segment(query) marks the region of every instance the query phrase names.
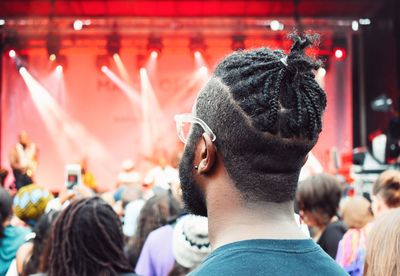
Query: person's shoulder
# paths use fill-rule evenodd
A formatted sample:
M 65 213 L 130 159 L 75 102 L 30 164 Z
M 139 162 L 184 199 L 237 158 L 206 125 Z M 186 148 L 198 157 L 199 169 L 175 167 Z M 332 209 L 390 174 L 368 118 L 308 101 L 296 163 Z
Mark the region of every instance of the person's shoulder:
M 327 226 L 327 227 L 324 232 L 325 233 L 331 234 L 332 233 L 338 232 L 342 234 L 346 233 L 348 230 L 348 228 L 344 222 L 339 220 L 339 221 L 334 222 Z
M 31 233 L 31 229 L 26 227 L 18 226 L 9 226 L 5 228 L 5 236 L 12 237 L 19 237 L 25 240 L 27 237 L 26 236 Z
M 188 275 L 250 275 L 254 276 L 261 275 L 323 275 L 328 276 L 347 275 L 345 271 L 317 245 L 311 240 L 254 240 L 228 245 L 217 249 L 208 256 L 199 267 Z
M 172 237 L 173 232 L 173 228 L 171 225 L 167 224 L 167 225 L 160 227 L 156 229 L 151 232 L 150 233 L 147 238 L 146 241 L 148 240 L 148 242 L 154 242 L 156 243 L 160 241 L 161 240 L 165 240 L 166 237 Z
M 331 275 L 348 275 L 342 267 L 324 251 L 321 249 L 314 257 L 313 255 L 313 260 L 309 260 L 314 262 L 314 263 L 312 267 L 316 271 L 316 275 L 323 274 L 326 276 Z

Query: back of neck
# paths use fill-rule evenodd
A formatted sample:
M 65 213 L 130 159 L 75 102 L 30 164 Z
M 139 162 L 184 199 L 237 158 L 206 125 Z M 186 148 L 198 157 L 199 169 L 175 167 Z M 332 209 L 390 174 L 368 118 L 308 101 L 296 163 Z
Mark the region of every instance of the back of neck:
M 246 204 L 230 197 L 225 205 L 229 205 L 224 208 L 213 208 L 211 201 L 208 207 L 209 229 L 209 237 L 213 250 L 223 245 L 243 240 L 258 239 L 306 239 L 309 237 L 300 229 L 295 220 L 294 215 L 293 202 L 278 203 Z M 222 204 L 219 201 L 217 205 Z

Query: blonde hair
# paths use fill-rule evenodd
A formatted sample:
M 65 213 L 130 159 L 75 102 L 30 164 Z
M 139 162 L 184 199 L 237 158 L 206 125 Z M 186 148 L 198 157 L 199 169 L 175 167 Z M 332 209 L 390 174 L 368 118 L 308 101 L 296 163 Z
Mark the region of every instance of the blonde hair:
M 359 229 L 363 227 L 373 219 L 373 216 L 371 210 L 371 205 L 369 201 L 362 196 L 355 196 L 353 197 L 349 197 L 343 200 L 341 203 L 340 209 L 342 218 L 345 223 L 350 228 L 354 228 Z
M 400 275 L 400 208 L 395 208 L 384 215 L 376 221 L 369 235 L 368 240 L 364 273 L 365 276 L 395 276 Z

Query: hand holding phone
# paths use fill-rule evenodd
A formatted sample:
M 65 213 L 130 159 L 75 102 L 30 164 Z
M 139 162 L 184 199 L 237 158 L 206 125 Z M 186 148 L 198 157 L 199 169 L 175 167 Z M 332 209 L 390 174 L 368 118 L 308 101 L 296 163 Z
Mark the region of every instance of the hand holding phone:
M 67 189 L 74 189 L 75 186 L 77 186 L 81 185 L 82 181 L 82 177 L 81 166 L 78 164 L 67 164 L 65 168 L 65 184 Z

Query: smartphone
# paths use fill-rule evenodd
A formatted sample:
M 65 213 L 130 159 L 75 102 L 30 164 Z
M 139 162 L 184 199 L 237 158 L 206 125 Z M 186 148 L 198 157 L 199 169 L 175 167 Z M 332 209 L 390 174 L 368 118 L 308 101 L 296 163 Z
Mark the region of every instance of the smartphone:
M 82 178 L 81 167 L 79 164 L 67 164 L 65 167 L 65 184 L 68 190 L 69 189 L 73 189 L 75 186 L 80 185 L 81 185 Z

